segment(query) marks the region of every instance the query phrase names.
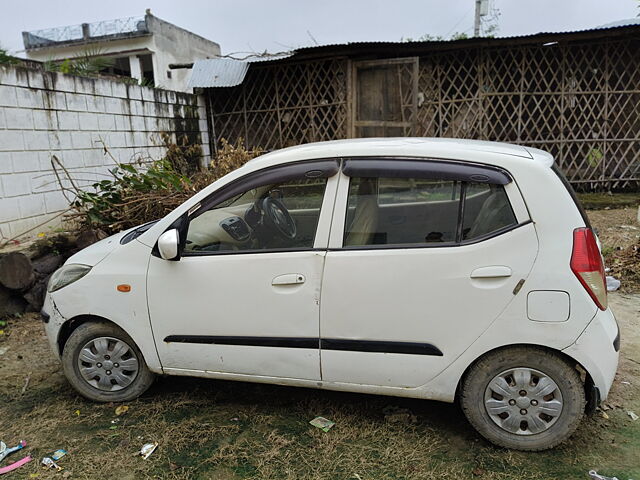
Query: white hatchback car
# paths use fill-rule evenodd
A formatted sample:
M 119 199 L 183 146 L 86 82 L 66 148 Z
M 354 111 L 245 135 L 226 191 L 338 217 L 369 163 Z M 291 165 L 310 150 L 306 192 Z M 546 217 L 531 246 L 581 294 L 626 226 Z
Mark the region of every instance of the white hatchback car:
M 71 384 L 84 396 L 95 401 L 127 401 L 140 395 L 152 384 L 153 374 L 180 375 L 269 383 L 459 402 L 472 425 L 488 440 L 502 446 L 526 450 L 548 449 L 566 439 L 577 427 L 585 411 L 594 408 L 609 392 L 618 363 L 619 330 L 607 301 L 603 264 L 596 238 L 571 189 L 548 153 L 527 147 L 486 142 L 439 139 L 404 138 L 347 140 L 292 147 L 259 157 L 204 189 L 162 219 L 107 238 L 72 256 L 50 279 L 43 315 L 48 338 Z

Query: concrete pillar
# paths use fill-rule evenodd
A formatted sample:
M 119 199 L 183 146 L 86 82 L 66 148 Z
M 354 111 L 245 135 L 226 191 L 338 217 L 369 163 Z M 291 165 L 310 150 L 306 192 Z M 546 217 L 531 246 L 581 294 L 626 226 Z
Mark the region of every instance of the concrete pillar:
M 137 55 L 133 55 L 129 57 L 131 76 L 131 77 L 140 80 L 144 77 L 143 76 L 141 68 L 141 64 L 138 56 Z

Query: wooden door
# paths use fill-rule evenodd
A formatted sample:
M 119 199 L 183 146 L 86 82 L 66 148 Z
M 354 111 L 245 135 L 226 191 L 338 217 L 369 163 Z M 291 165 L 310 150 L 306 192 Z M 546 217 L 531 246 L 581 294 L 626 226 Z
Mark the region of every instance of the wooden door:
M 418 67 L 418 57 L 357 62 L 353 64 L 354 72 L 353 120 L 352 137 L 386 137 L 409 136 L 414 135 L 417 113 Z

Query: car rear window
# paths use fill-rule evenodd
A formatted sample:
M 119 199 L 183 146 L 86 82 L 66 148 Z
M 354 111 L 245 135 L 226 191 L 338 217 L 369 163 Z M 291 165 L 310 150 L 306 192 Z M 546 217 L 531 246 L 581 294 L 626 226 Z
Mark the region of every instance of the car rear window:
M 560 170 L 556 164 L 552 165 L 552 169 L 559 178 L 567 190 L 580 213 L 582 217 L 586 227 L 591 228 L 591 224 L 587 215 L 573 188 L 565 176 Z

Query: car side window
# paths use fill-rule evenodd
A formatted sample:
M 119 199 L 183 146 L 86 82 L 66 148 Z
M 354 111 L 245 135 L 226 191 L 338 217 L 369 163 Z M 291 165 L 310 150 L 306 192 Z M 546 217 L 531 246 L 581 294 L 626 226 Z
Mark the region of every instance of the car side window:
M 382 178 L 352 178 L 350 184 L 347 211 L 347 219 L 344 240 L 344 246 L 423 244 L 454 242 L 456 238 L 461 186 L 461 182 L 455 181 L 418 178 Z
M 321 207 L 328 178 L 310 178 L 302 177 L 278 183 L 271 183 L 251 188 L 207 209 L 189 222 L 184 254 L 191 255 L 229 252 L 264 251 L 286 249 L 308 249 L 313 247 Z
M 464 214 L 462 236 L 463 240 L 470 240 L 490 234 L 516 224 L 518 224 L 503 185 L 496 185 L 470 182 L 466 184 Z
M 373 246 L 431 246 L 454 245 L 482 237 L 518 224 L 503 185 L 439 179 L 415 178 L 351 177 L 349 188 L 343 243 L 344 247 Z

